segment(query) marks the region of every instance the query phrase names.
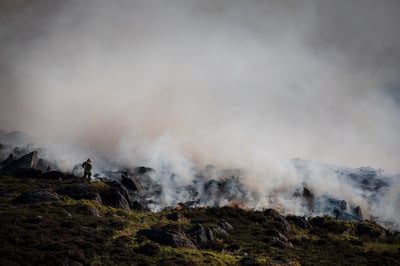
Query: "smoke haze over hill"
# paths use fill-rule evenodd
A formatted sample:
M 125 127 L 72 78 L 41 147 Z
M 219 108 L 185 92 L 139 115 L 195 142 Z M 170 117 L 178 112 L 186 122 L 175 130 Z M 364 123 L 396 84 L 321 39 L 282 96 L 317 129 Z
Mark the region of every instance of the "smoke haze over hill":
M 400 144 L 398 137 L 400 130 L 399 75 L 400 65 L 400 38 L 398 34 L 400 4 L 396 1 L 274 1 L 71 1 L 55 3 L 51 1 L 21 1 L 5 1 L 1 4 L 0 49 L 0 127 L 7 130 L 21 130 L 32 135 L 36 141 L 46 146 L 50 155 L 61 159 L 67 169 L 88 156 L 100 158 L 99 153 L 127 165 L 146 165 L 171 171 L 183 177 L 191 177 L 193 165 L 203 166 L 210 163 L 223 167 L 247 169 L 246 182 L 250 187 L 268 192 L 277 191 L 302 181 L 287 164 L 289 160 L 296 157 L 352 167 L 366 166 L 381 167 L 390 172 L 399 172 Z M 358 203 L 363 200 L 344 190 L 336 179 L 321 179 L 321 172 L 317 171 L 311 183 L 323 193 L 333 188 L 343 197 Z M 390 197 L 392 203 L 399 199 L 396 187 Z

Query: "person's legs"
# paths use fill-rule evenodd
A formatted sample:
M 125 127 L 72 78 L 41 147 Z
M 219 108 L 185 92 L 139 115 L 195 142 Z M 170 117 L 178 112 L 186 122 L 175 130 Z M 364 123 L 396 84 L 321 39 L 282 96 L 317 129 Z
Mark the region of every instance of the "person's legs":
M 86 172 L 84 172 L 84 176 L 83 180 L 85 183 L 87 179 L 88 180 L 90 181 L 90 173 Z

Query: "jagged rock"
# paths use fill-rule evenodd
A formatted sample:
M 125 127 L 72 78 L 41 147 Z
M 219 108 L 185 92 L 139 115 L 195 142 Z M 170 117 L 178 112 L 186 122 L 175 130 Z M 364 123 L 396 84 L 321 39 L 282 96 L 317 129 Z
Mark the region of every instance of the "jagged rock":
M 276 230 L 269 230 L 265 232 L 265 235 L 268 237 L 267 240 L 270 241 L 273 246 L 281 248 L 293 248 L 293 244 L 289 242 L 289 240 L 285 235 L 280 232 Z
M 216 235 L 220 235 L 225 237 L 230 235 L 226 230 L 219 226 L 217 226 L 212 229 L 213 231 Z
M 100 211 L 95 208 L 89 208 L 88 211 L 89 215 L 96 217 L 100 217 L 102 216 L 100 212 Z
M 112 189 L 106 189 L 101 191 L 100 194 L 103 204 L 116 208 L 125 209 L 125 210 L 129 210 L 129 204 L 125 197 L 116 189 Z
M 88 184 L 80 183 L 82 184 L 74 184 L 58 188 L 56 192 L 61 195 L 66 195 L 74 199 L 78 200 L 82 199 L 93 200 L 99 201 L 97 202 L 102 203 L 101 196 L 100 198 L 99 190 L 96 186 Z
M 303 185 L 303 189 L 302 196 L 306 198 L 313 199 L 314 197 L 314 195 L 311 191 L 311 190 L 304 186 Z
M 313 210 L 314 206 L 314 200 L 315 200 L 313 192 L 308 188 L 307 188 L 306 184 L 303 184 L 302 187 L 296 189 L 293 195 L 293 197 L 295 197 L 299 198 L 308 210 Z
M 2 168 L 2 172 L 12 173 L 18 169 L 23 168 L 35 168 L 38 160 L 37 153 L 38 152 L 34 151 L 30 153 L 21 157 L 21 158 L 14 160 L 7 165 L 6 165 Z
M 140 191 L 140 188 L 138 184 L 132 179 L 125 175 L 121 175 L 122 179 L 121 183 L 126 187 L 134 191 Z
M 221 219 L 218 224 L 222 229 L 227 230 L 233 230 L 234 228 L 233 226 L 224 219 Z
M 139 236 L 144 236 L 147 238 L 160 244 L 166 245 L 177 248 L 182 247 L 184 248 L 197 249 L 194 243 L 187 237 L 185 233 L 178 228 L 168 225 L 167 225 L 157 229 L 155 228 L 151 229 L 147 229 L 141 230 L 136 234 Z
M 132 173 L 136 175 L 138 174 L 141 175 L 151 172 L 154 172 L 154 169 L 148 167 L 140 166 L 141 167 L 137 167 L 133 169 Z
M 124 196 L 127 201 L 129 202 L 130 200 L 129 194 L 127 190 L 122 184 L 117 181 L 113 180 L 105 180 L 104 182 L 108 187 L 108 189 L 115 189 Z
M 197 225 L 193 226 L 189 232 L 189 235 L 196 241 L 197 245 L 201 245 L 208 241 L 209 240 L 206 235 L 206 233 L 204 227 L 200 224 L 195 224 Z
M 361 208 L 358 206 L 353 209 L 353 214 L 361 221 L 363 220 L 363 216 Z
M 160 195 L 162 192 L 162 186 L 155 181 L 152 177 L 152 174 L 156 173 L 155 172 L 155 170 L 147 167 L 141 166 L 142 167 L 138 167 L 131 169 L 129 169 L 124 172 L 121 172 L 122 174 L 127 173 L 124 175 L 130 179 L 130 180 L 134 181 L 134 185 L 137 189 L 142 195 L 150 197 L 154 195 Z M 127 179 L 126 182 L 130 182 Z
M 290 222 L 291 222 L 297 226 L 297 227 L 305 229 L 310 227 L 310 225 L 307 221 L 305 217 L 298 216 L 293 216 L 291 215 L 286 217 L 286 219 Z
M 268 216 L 270 217 L 281 225 L 283 230 L 286 232 L 290 232 L 291 231 L 291 227 L 289 223 L 284 216 L 280 215 L 276 210 L 270 209 L 268 209 L 264 211 L 264 215 Z
M 347 202 L 344 200 L 339 200 L 334 198 L 327 195 L 325 195 L 318 198 L 316 204 L 316 209 L 317 211 L 321 211 L 324 213 L 330 212 L 331 210 L 336 209 L 340 211 L 345 211 L 347 208 Z
M 1 167 L 5 167 L 11 163 L 16 160 L 16 157 L 14 153 L 12 153 L 1 163 Z
M 19 204 L 35 203 L 40 202 L 47 202 L 56 201 L 60 200 L 58 196 L 51 193 L 47 191 L 36 191 L 32 192 L 27 192 L 23 193 L 12 201 L 12 203 Z
M 316 212 L 327 214 L 334 217 L 339 220 L 350 221 L 360 221 L 360 219 L 355 215 L 351 213 L 347 212 L 348 208 L 346 200 L 342 200 L 336 199 L 328 195 L 324 195 L 316 199 L 315 208 Z
M 221 183 L 220 189 L 225 199 L 239 201 L 239 202 L 244 200 L 246 195 L 246 193 L 243 189 L 244 185 L 240 183 L 238 178 L 234 176 L 229 177 L 231 178 L 227 178 L 223 181 Z
M 265 232 L 265 235 L 271 237 L 275 240 L 278 240 L 283 242 L 287 242 L 289 241 L 287 237 L 283 234 L 276 230 L 274 230 L 270 229 Z
M 206 238 L 210 241 L 213 241 L 214 240 L 214 236 L 213 232 L 211 228 L 208 227 L 206 228 L 205 229 Z

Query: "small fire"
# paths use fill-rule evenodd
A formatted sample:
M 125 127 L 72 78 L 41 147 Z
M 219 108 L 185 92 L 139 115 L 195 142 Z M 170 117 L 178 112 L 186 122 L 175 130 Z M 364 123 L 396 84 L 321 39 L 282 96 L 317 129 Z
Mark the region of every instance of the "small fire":
M 176 205 L 176 210 L 180 210 L 179 211 L 184 209 L 185 208 L 184 204 L 180 203 L 178 203 L 177 207 Z
M 234 201 L 230 201 L 228 205 L 226 206 L 233 208 L 235 208 L 246 209 L 245 204 L 244 202 Z

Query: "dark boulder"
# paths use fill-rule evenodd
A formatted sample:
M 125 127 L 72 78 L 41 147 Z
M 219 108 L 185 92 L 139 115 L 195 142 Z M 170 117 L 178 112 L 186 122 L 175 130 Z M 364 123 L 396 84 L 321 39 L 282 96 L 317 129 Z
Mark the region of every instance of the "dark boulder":
M 199 224 L 196 224 L 190 229 L 188 233 L 192 239 L 196 242 L 197 245 L 202 245 L 208 241 L 209 240 L 206 235 L 206 232 L 203 226 Z
M 4 167 L 5 167 L 11 163 L 16 160 L 16 157 L 14 153 L 11 153 L 1 164 L 2 169 Z
M 315 211 L 319 213 L 321 213 L 332 216 L 339 220 L 348 221 L 361 221 L 361 220 L 357 215 L 353 214 L 351 208 L 348 208 L 348 206 L 347 201 L 334 198 L 328 195 L 324 195 L 322 196 L 317 198 L 315 204 Z
M 213 231 L 211 228 L 207 227 L 208 228 L 205 228 L 206 237 L 209 241 L 213 241 L 214 240 L 214 236 Z
M 12 173 L 18 169 L 23 168 L 35 168 L 38 161 L 37 151 L 34 151 L 30 153 L 25 155 L 18 159 L 16 159 L 11 162 L 7 165 L 6 165 L 2 168 L 2 172 Z
M 214 235 L 215 232 L 215 235 L 225 237 L 227 237 L 231 235 L 226 231 L 228 230 L 226 230 L 220 226 L 217 226 L 212 228 L 212 234 Z
M 290 222 L 291 222 L 296 226 L 303 229 L 306 229 L 310 227 L 310 225 L 306 219 L 305 217 L 299 216 L 290 215 L 285 218 Z
M 218 227 L 219 225 L 222 229 L 227 230 L 233 230 L 234 228 L 231 224 L 224 219 L 221 219 L 218 223 Z
M 162 186 L 155 181 L 152 176 L 155 172 L 155 170 L 147 167 L 142 166 L 137 168 L 128 169 L 124 172 L 121 173 L 135 184 L 133 184 L 129 180 L 125 180 L 125 184 L 132 188 L 136 187 L 138 189 L 136 191 L 140 191 L 141 194 L 149 196 L 154 194 L 160 195 L 162 191 Z
M 311 190 L 304 186 L 303 185 L 303 189 L 302 196 L 305 198 L 313 199 L 314 197 L 314 195 L 311 191 Z
M 129 194 L 127 189 L 120 183 L 118 181 L 112 180 L 105 180 L 104 182 L 107 186 L 106 190 L 110 190 L 112 189 L 116 190 L 125 197 L 125 198 L 129 203 L 130 199 Z
M 285 232 L 289 232 L 291 231 L 291 227 L 289 223 L 285 217 L 281 215 L 276 210 L 270 209 L 268 209 L 263 212 L 266 216 L 271 218 L 279 224 Z
M 26 204 L 31 203 L 46 202 L 59 201 L 60 199 L 58 196 L 51 193 L 47 191 L 35 191 L 31 192 L 27 192 L 23 193 L 13 200 L 12 203 L 17 204 Z
M 101 199 L 103 203 L 104 204 L 112 207 L 117 208 L 128 210 L 130 209 L 129 204 L 125 197 L 116 189 L 110 188 L 112 189 L 103 189 L 100 193 Z
M 354 208 L 352 212 L 354 216 L 355 215 L 361 222 L 363 220 L 363 216 L 361 208 L 358 206 Z
M 137 167 L 131 170 L 132 174 L 137 175 L 142 175 L 150 172 L 154 172 L 155 170 L 151 168 L 142 166 L 138 167 Z
M 143 236 L 147 238 L 160 244 L 170 246 L 176 248 L 184 248 L 197 249 L 196 245 L 191 241 L 181 229 L 175 226 L 171 225 L 165 225 L 164 227 L 158 228 L 146 229 L 138 231 L 137 236 Z
M 130 189 L 134 191 L 140 191 L 140 189 L 139 185 L 135 182 L 136 181 L 130 178 L 127 175 L 123 175 L 121 176 L 122 178 L 121 182 L 126 188 Z
M 267 236 L 266 240 L 272 244 L 272 246 L 278 247 L 281 248 L 291 248 L 295 247 L 293 245 L 288 239 L 285 235 L 276 230 L 274 230 L 270 229 L 272 230 L 268 230 L 265 232 L 266 238 Z
M 99 190 L 96 186 L 89 184 L 80 183 L 78 184 L 74 184 L 65 186 L 57 189 L 56 192 L 61 195 L 65 195 L 77 200 L 84 199 L 91 200 L 95 200 L 99 202 L 100 203 L 102 203 L 101 196 L 100 198 Z
M 343 200 L 336 199 L 328 195 L 324 195 L 316 199 L 315 206 L 315 208 L 317 212 L 319 212 L 332 215 L 333 214 L 333 210 L 346 211 L 347 207 L 347 201 Z
M 302 187 L 296 188 L 296 189 L 293 195 L 294 197 L 299 198 L 305 207 L 309 210 L 313 210 L 314 206 L 315 197 L 313 192 L 304 184 L 303 183 Z

